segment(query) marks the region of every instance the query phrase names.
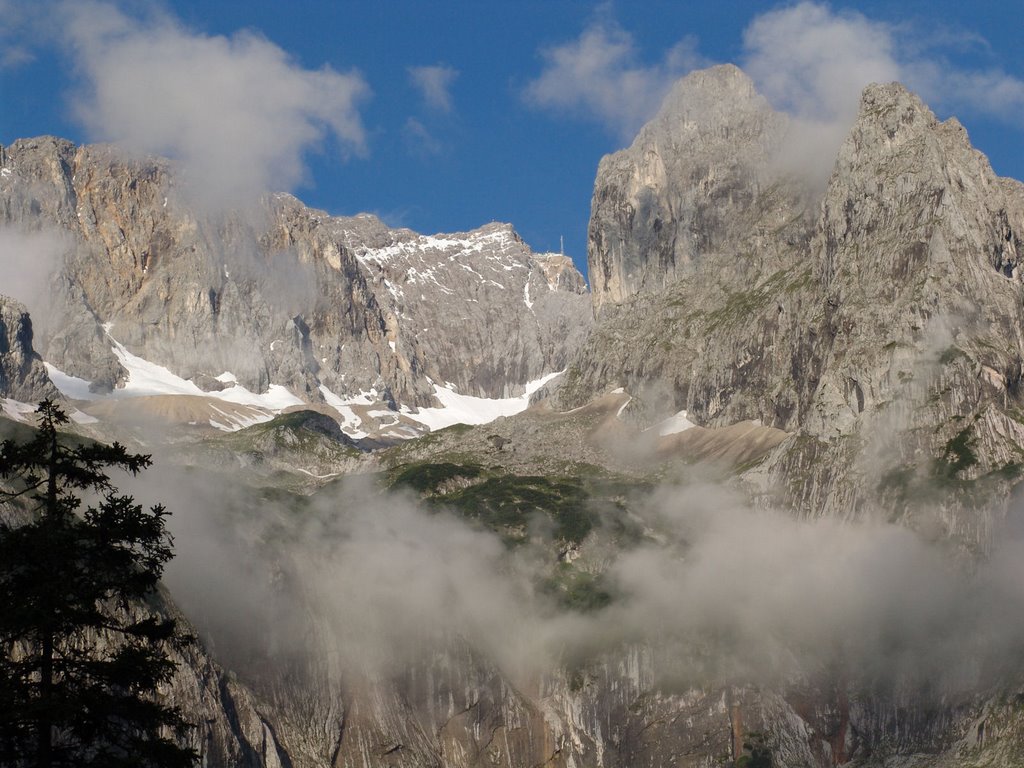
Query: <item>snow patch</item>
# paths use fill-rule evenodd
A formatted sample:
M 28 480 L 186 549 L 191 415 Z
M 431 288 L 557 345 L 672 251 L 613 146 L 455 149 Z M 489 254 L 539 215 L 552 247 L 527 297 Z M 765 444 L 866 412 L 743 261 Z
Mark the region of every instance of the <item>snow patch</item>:
M 216 377 L 218 381 L 235 385 L 220 392 L 204 392 L 197 385 L 174 374 L 165 367 L 146 360 L 127 351 L 124 346 L 109 336 L 109 324 L 104 326 L 112 343 L 112 352 L 128 374 L 124 386 L 102 395 L 89 391 L 90 382 L 64 373 L 49 363 L 44 363 L 50 379 L 62 394 L 74 400 L 122 399 L 160 395 L 169 395 L 201 397 L 249 407 L 249 414 L 229 413 L 213 408 L 227 420 L 211 419 L 210 424 L 219 429 L 233 431 L 269 420 L 277 413 L 291 406 L 304 405 L 303 401 L 281 385 L 271 384 L 266 392 L 261 394 L 254 393 L 239 385 L 233 373 L 225 372 Z
M 33 420 L 28 416 L 36 411 L 38 405 L 26 403 L 9 398 L 3 398 L 0 407 L 5 415 L 14 420 L 23 423 L 29 423 Z
M 99 422 L 98 419 L 80 410 L 76 409 L 68 415 L 76 423 L 82 425 L 94 424 Z
M 100 396 L 88 390 L 92 382 L 66 374 L 50 364 L 44 362 L 44 366 L 51 381 L 62 394 L 71 399 L 86 401 L 100 399 Z
M 316 479 L 328 479 L 339 476 L 342 473 L 337 472 L 320 475 L 308 470 L 299 467 L 295 467 L 296 470 L 307 475 Z
M 627 396 L 626 401 L 621 405 L 616 414 L 616 418 L 621 418 L 622 414 L 626 408 L 632 401 L 632 396 Z
M 8 398 L 0 398 L 0 410 L 11 419 L 23 423 L 34 423 L 32 416 L 37 410 L 38 406 L 32 403 L 27 403 Z M 68 415 L 71 420 L 78 424 L 83 425 L 97 423 L 98 419 L 75 408 Z
M 241 413 L 229 413 L 215 406 L 210 407 L 220 415 L 224 421 L 213 419 L 208 420 L 210 425 L 225 432 L 232 432 L 272 420 L 273 414 L 259 410 L 250 410 L 248 415 Z
M 369 404 L 369 396 L 361 392 L 358 397 L 345 401 L 321 383 L 319 390 L 323 396 L 326 403 L 342 416 L 341 428 L 343 432 L 353 439 L 361 439 L 370 436 L 362 428 L 362 421 L 350 406 L 354 404 Z
M 500 417 L 518 414 L 528 408 L 530 396 L 548 382 L 565 372 L 560 370 L 526 384 L 524 395 L 512 398 L 494 399 L 474 397 L 457 393 L 452 385 L 442 386 L 434 384 L 434 396 L 441 403 L 441 407 L 422 408 L 416 413 L 409 413 L 408 417 L 434 431 L 456 424 L 471 424 L 476 425 L 488 423 Z
M 197 385 L 174 374 L 165 367 L 148 361 L 129 352 L 118 342 L 110 338 L 113 344 L 112 351 L 129 375 L 123 388 L 115 389 L 110 395 L 115 398 L 161 395 L 183 395 L 207 397 L 237 404 L 252 406 L 278 411 L 293 406 L 304 404 L 302 400 L 295 396 L 283 386 L 271 384 L 266 393 L 256 394 L 239 385 L 217 392 L 204 392 Z M 222 375 L 233 376 L 227 372 Z
M 696 425 L 687 419 L 687 410 L 682 410 L 673 416 L 666 419 L 651 427 L 652 430 L 656 429 L 659 436 L 665 436 L 682 432 L 695 426 Z

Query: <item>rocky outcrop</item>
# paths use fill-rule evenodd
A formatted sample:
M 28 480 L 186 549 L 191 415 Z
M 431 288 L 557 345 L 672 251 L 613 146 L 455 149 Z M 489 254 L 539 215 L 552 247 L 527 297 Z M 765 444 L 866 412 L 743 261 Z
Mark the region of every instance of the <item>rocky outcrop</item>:
M 669 120 L 671 101 L 630 149 L 603 160 L 595 187 L 590 256 L 598 324 L 565 375 L 558 396 L 563 407 L 580 406 L 596 394 L 621 386 L 636 397 L 630 412 L 645 423 L 683 409 L 699 425 L 723 427 L 752 418 L 790 433 L 760 464 L 741 473 L 740 482 L 764 504 L 802 515 L 853 519 L 881 516 L 907 525 L 964 558 L 987 553 L 1021 471 L 1024 284 L 1019 264 L 1024 232 L 1024 184 L 997 177 L 956 119 L 940 122 L 917 97 L 898 84 L 869 86 L 817 205 L 772 163 L 780 122 L 767 117 L 752 121 L 740 99 L 738 114 L 702 107 L 699 84 L 717 79 L 744 82 L 736 71 L 718 69 L 687 80 L 693 112 L 676 107 L 677 121 Z M 777 765 L 909 765 L 919 758 L 938 765 L 1013 765 L 1019 753 L 1020 711 L 1012 679 L 1005 686 L 926 705 L 912 690 L 896 696 L 853 695 L 840 683 L 764 691 L 741 715 L 758 718 Z M 729 177 L 721 169 L 702 176 L 692 169 L 722 168 L 718 146 L 693 136 L 733 136 L 735 119 L 738 153 L 754 173 L 736 172 L 741 187 L 715 200 L 715 180 Z M 697 213 L 705 200 L 726 222 Z M 697 240 L 681 236 L 698 219 L 701 223 Z M 735 101 L 734 88 L 720 91 Z
M 436 382 L 455 382 L 461 393 L 485 397 L 508 397 L 521 394 L 521 384 L 565 367 L 570 352 L 580 347 L 590 326 L 586 286 L 569 259 L 555 254 L 533 254 L 509 224 L 490 224 L 472 232 L 452 235 L 423 236 L 407 231 L 391 232 L 384 246 L 354 245 L 355 257 L 369 273 L 385 315 L 388 342 L 399 370 L 418 368 Z
M 41 359 L 33 347 L 33 333 L 31 320 L 24 306 L 0 294 L 0 396 L 28 403 L 32 403 L 57 396 L 57 392 L 48 378 Z
M 253 210 L 207 215 L 179 194 L 172 168 L 164 160 L 130 158 L 107 146 L 79 146 L 45 137 L 15 142 L 1 152 L 0 223 L 29 230 L 58 229 L 70 234 L 71 245 L 57 280 L 48 332 L 38 343 L 44 358 L 65 372 L 92 381 L 98 389 L 116 387 L 125 374 L 111 351 L 111 337 L 131 351 L 205 387 L 226 370 L 252 391 L 265 391 L 270 383 L 282 384 L 307 402 L 322 400 L 323 388 L 343 398 L 374 389 L 383 402 L 413 406 L 432 404 L 433 382 L 452 382 L 464 393 L 492 397 L 521 393 L 524 384 L 563 367 L 588 326 L 583 279 L 567 265 L 553 266 L 550 255 L 535 256 L 508 225 L 490 225 L 474 232 L 428 237 L 389 228 L 372 216 L 335 217 L 310 209 L 288 195 L 275 195 Z
M 644 126 L 630 147 L 601 159 L 594 188 L 588 239 L 589 270 L 596 313 L 636 294 L 654 292 L 706 267 L 722 272 L 721 279 L 747 282 L 766 235 L 802 216 L 804 205 L 798 184 L 787 181 L 772 159 L 786 131 L 788 119 L 771 109 L 747 76 L 732 64 L 693 73 L 675 84 L 654 120 Z
M 905 510 L 907 483 L 930 482 L 943 468 L 957 439 L 971 443 L 970 459 L 950 470 L 965 482 L 979 481 L 998 498 L 1013 475 L 1023 431 L 1019 420 L 1024 292 L 1018 262 L 1024 225 L 1024 185 L 997 177 L 954 118 L 940 123 L 921 101 L 898 84 L 869 86 L 817 210 L 801 207 L 798 187 L 754 173 L 744 194 L 735 191 L 716 209 L 737 226 L 724 241 L 716 224 L 706 242 L 732 245 L 695 251 L 647 248 L 622 261 L 606 243 L 629 240 L 628 218 L 605 215 L 602 201 L 636 190 L 638 146 L 672 146 L 679 155 L 660 159 L 667 173 L 646 187 L 655 209 L 679 213 L 662 217 L 658 231 L 693 226 L 693 198 L 705 199 L 707 184 L 686 169 L 717 167 L 718 145 L 685 140 L 730 122 L 728 107 L 706 110 L 698 86 L 708 82 L 747 83 L 737 71 L 717 69 L 682 82 L 657 120 L 642 131 L 634 147 L 603 162 L 596 186 L 590 267 L 605 274 L 654 274 L 621 290 L 595 276 L 595 302 L 602 319 L 564 377 L 561 404 L 572 407 L 614 386 L 626 386 L 654 416 L 685 409 L 695 423 L 720 427 L 750 418 L 795 434 L 768 461 L 770 481 L 790 488 L 787 502 L 808 513 L 846 515 L 882 500 Z M 754 97 L 740 103 L 736 119 L 751 132 L 721 130 L 744 146 L 763 150 L 753 165 L 770 170 L 780 119 L 750 119 L 745 103 L 763 104 Z M 970 548 L 984 547 L 992 523 L 989 514 L 947 499 L 941 525 Z M 672 123 L 672 98 L 693 94 L 693 115 L 678 107 Z M 641 242 L 656 230 L 634 215 Z M 653 139 L 676 132 L 683 140 Z

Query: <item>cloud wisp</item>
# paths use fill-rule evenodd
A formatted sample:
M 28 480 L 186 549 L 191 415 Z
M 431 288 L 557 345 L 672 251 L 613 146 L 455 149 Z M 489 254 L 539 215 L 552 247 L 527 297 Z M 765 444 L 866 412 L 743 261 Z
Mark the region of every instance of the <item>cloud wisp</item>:
M 29 230 L 9 226 L 0 228 L 0 273 L 3 277 L 0 293 L 11 297 L 23 303 L 32 315 L 37 333 L 41 335 L 45 330 L 53 302 L 53 280 L 63 267 L 65 256 L 73 247 L 65 233 L 55 229 Z
M 458 70 L 448 65 L 438 64 L 427 66 L 414 66 L 407 69 L 412 84 L 417 89 L 425 103 L 429 108 L 446 113 L 452 111 L 452 87 L 459 74 Z
M 418 118 L 408 117 L 402 129 L 402 135 L 407 148 L 412 153 L 424 157 L 439 155 L 444 151 L 444 145 Z
M 755 18 L 744 32 L 742 66 L 773 106 L 791 116 L 789 135 L 780 147 L 776 161 L 785 170 L 808 180 L 813 188 L 821 189 L 830 174 L 838 149 L 856 118 L 860 94 L 866 85 L 873 82 L 889 82 L 900 79 L 901 68 L 894 57 L 894 45 L 890 28 L 854 12 L 835 13 L 825 5 L 804 2 L 793 6 L 765 13 Z
M 0 16 L 3 20 L 0 30 L 0 71 L 17 69 L 33 61 L 36 55 L 32 41 L 37 39 L 41 36 L 37 28 L 39 24 L 25 7 L 21 7 L 12 0 L 0 0 Z
M 854 120 L 863 88 L 873 82 L 899 81 L 920 94 L 927 103 L 943 112 L 972 114 L 1024 124 L 1024 82 L 997 67 L 973 68 L 946 54 L 961 51 L 965 45 L 984 50 L 987 44 L 969 31 L 959 34 L 881 22 L 854 11 L 834 10 L 828 4 L 807 1 L 770 10 L 754 17 L 744 31 L 739 63 L 773 106 L 793 118 L 790 139 L 782 149 L 785 168 L 809 174 L 817 184 L 827 175 L 840 144 Z M 642 66 L 633 37 L 612 20 L 603 16 L 592 21 L 575 40 L 540 52 L 545 62 L 542 71 L 524 90 L 524 99 L 532 106 L 594 121 L 627 142 L 654 113 L 675 79 L 709 62 L 698 53 L 696 41 L 690 37 L 665 52 L 661 64 Z
M 696 44 L 694 38 L 686 38 L 667 51 L 659 63 L 643 64 L 633 36 L 612 19 L 602 15 L 593 20 L 577 39 L 540 52 L 545 64 L 542 73 L 525 87 L 523 97 L 529 105 L 557 113 L 567 113 L 596 121 L 623 139 L 630 139 L 642 124 L 653 115 L 675 80 L 705 62 L 696 52 Z
M 227 207 L 246 203 L 264 191 L 289 191 L 306 179 L 305 152 L 322 148 L 329 137 L 343 153 L 363 153 L 367 145 L 358 106 L 370 90 L 358 72 L 341 73 L 327 66 L 314 70 L 304 69 L 275 44 L 253 32 L 240 32 L 230 37 L 206 35 L 190 31 L 166 15 L 132 18 L 115 6 L 101 1 L 64 4 L 66 40 L 85 86 L 74 102 L 76 114 L 94 139 L 115 142 L 133 151 L 171 156 L 180 164 L 187 189 L 210 206 Z

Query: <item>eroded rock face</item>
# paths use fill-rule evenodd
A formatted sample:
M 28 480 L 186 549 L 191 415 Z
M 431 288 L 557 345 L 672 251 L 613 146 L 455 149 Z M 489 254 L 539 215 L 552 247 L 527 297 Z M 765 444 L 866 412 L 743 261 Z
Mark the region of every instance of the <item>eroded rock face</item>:
M 41 359 L 33 347 L 33 333 L 31 320 L 24 306 L 13 300 L 0 295 L 0 396 L 28 403 L 33 403 L 48 398 L 56 397 L 57 393 L 47 375 Z
M 598 325 L 571 365 L 558 395 L 565 408 L 577 405 L 621 385 L 642 401 L 640 416 L 661 416 L 684 409 L 695 423 L 721 427 L 751 418 L 793 434 L 740 479 L 763 503 L 802 515 L 862 519 L 878 515 L 900 522 L 966 558 L 990 549 L 1020 470 L 1024 295 L 1019 264 L 1024 228 L 1024 184 L 997 177 L 954 118 L 941 123 L 918 98 L 898 84 L 868 86 L 818 205 L 801 207 L 806 197 L 784 179 L 753 175 L 769 183 L 726 198 L 715 210 L 729 215 L 724 225 L 711 218 L 705 248 L 689 250 L 659 233 L 692 226 L 696 202 L 711 190 L 706 178 L 688 171 L 719 163 L 713 146 L 679 140 L 674 159 L 650 139 L 657 124 L 648 125 L 633 148 L 603 161 L 597 182 L 591 232 L 591 266 Z M 1019 750 L 1020 712 L 1005 709 L 1015 694 L 988 690 L 930 707 L 911 690 L 896 696 L 847 696 L 840 682 L 832 692 L 819 681 L 804 691 L 767 691 L 755 706 L 782 765 L 912 764 L 916 752 L 941 765 L 981 764 L 1012 765 Z M 762 142 L 739 134 L 740 158 L 748 147 L 766 147 L 767 169 L 778 130 L 766 118 Z M 696 129 L 686 118 L 657 128 L 687 138 Z M 985 744 L 981 735 L 997 721 L 1004 741 Z M 715 246 L 727 229 L 731 252 Z M 634 231 L 642 248 L 628 249 Z
M 576 405 L 616 385 L 640 394 L 654 414 L 686 409 L 696 423 L 720 426 L 751 418 L 798 435 L 776 452 L 773 477 L 793 487 L 797 506 L 810 513 L 847 515 L 876 495 L 879 474 L 900 465 L 912 475 L 943 454 L 946 444 L 962 431 L 982 448 L 966 476 L 976 478 L 1012 463 L 1021 433 L 1019 419 L 1024 291 L 1018 265 L 1024 221 L 1024 185 L 997 177 L 954 118 L 942 123 L 904 87 L 894 84 L 866 88 L 857 119 L 841 149 L 819 206 L 801 209 L 797 188 L 781 180 L 723 204 L 730 220 L 744 223 L 731 238 L 735 251 L 703 250 L 681 274 L 679 257 L 667 268 L 663 249 L 637 250 L 637 274 L 657 274 L 616 293 L 595 277 L 595 303 L 603 318 L 568 371 L 561 393 L 563 406 Z M 645 138 L 674 130 L 662 113 L 629 151 L 602 164 L 595 199 L 630 194 L 636 182 L 613 171 Z M 657 205 L 666 210 L 692 210 L 677 203 L 702 195 L 702 182 L 686 172 L 665 175 Z M 596 214 L 592 224 L 592 268 L 616 263 L 600 245 L 625 236 L 620 219 Z M 990 523 L 985 513 L 944 514 L 943 526 L 981 547 Z M 681 170 L 713 164 L 714 152 L 691 142 L 677 142 L 675 151 L 685 156 L 662 162 Z M 778 122 L 763 118 L 764 139 L 746 145 L 771 148 Z M 689 137 L 692 124 L 681 118 L 674 131 Z
M 247 388 L 263 392 L 270 383 L 282 384 L 307 401 L 321 400 L 321 386 L 342 397 L 376 388 L 382 400 L 415 406 L 432 404 L 433 382 L 454 382 L 464 393 L 493 397 L 521 393 L 523 384 L 562 367 L 589 324 L 583 278 L 564 264 L 553 267 L 550 255 L 536 257 L 508 225 L 490 225 L 474 232 L 428 237 L 386 227 L 372 216 L 335 217 L 307 208 L 290 195 L 274 195 L 255 210 L 213 215 L 194 208 L 179 194 L 170 165 L 155 159 L 129 159 L 108 146 L 79 146 L 46 137 L 19 141 L 0 152 L 0 223 L 28 230 L 55 229 L 70 234 L 71 244 L 58 277 L 47 335 L 38 342 L 44 358 L 66 372 L 107 388 L 117 386 L 124 374 L 111 352 L 106 330 L 131 352 L 202 384 L 228 370 Z
M 746 75 L 733 65 L 725 65 L 691 74 L 675 84 L 656 117 L 642 129 L 629 148 L 603 158 L 597 171 L 588 236 L 588 254 L 595 312 L 616 304 L 638 293 L 656 291 L 700 270 L 703 265 L 735 263 L 722 278 L 742 279 L 757 246 L 757 237 L 802 214 L 802 204 L 771 161 L 787 129 L 787 118 L 771 109 Z

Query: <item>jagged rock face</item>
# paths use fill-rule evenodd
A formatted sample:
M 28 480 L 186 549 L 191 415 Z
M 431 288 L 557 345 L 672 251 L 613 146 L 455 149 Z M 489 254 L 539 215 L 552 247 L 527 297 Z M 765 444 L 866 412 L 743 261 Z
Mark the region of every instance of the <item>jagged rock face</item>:
M 770 160 L 786 131 L 787 119 L 773 111 L 745 74 L 730 64 L 691 74 L 674 85 L 657 116 L 641 130 L 631 147 L 601 159 L 594 189 L 587 252 L 596 312 L 638 293 L 656 291 L 699 269 L 704 263 L 731 264 L 728 273 L 742 279 L 749 249 L 757 246 L 757 236 L 801 214 L 800 199 L 787 199 L 773 188 L 782 177 Z
M 37 402 L 43 399 L 55 397 L 57 393 L 47 375 L 41 359 L 33 347 L 33 334 L 31 320 L 24 306 L 0 294 L 0 396 L 28 403 Z
M 418 362 L 434 380 L 455 382 L 464 394 L 508 397 L 519 393 L 516 385 L 538 377 L 537 372 L 564 369 L 569 351 L 581 345 L 589 326 L 585 284 L 569 260 L 556 254 L 534 255 L 508 224 L 491 224 L 465 235 L 424 236 L 403 230 L 392 234 L 384 244 L 354 246 L 355 257 L 369 272 L 384 312 L 389 344 L 393 344 L 397 366 L 410 369 Z
M 806 317 L 817 311 L 819 299 L 807 290 L 815 278 L 809 255 L 816 217 L 804 181 L 786 174 L 774 159 L 788 125 L 784 116 L 774 113 L 743 73 L 730 65 L 692 74 L 678 83 L 657 117 L 642 130 L 631 148 L 602 159 L 595 185 L 589 252 L 594 307 L 601 320 L 568 372 L 561 394 L 562 405 L 575 407 L 599 392 L 621 385 L 640 397 L 653 416 L 664 416 L 685 408 L 702 424 L 725 425 L 752 418 L 791 432 L 810 405 L 816 383 L 818 344 Z
M 584 348 L 571 364 L 558 395 L 565 407 L 580 405 L 595 394 L 623 385 L 658 416 L 685 408 L 696 423 L 722 426 L 752 417 L 795 434 L 741 479 L 768 505 L 781 505 L 799 514 L 855 518 L 882 513 L 970 555 L 987 551 L 1020 468 L 1024 286 L 1019 265 L 1024 227 L 1024 184 L 997 177 L 954 118 L 943 123 L 899 84 L 869 86 L 816 209 L 800 209 L 802 195 L 778 180 L 722 205 L 736 221 L 750 222 L 767 210 L 785 211 L 774 225 L 734 234 L 731 257 L 711 248 L 682 261 L 652 239 L 654 225 L 635 225 L 647 246 L 625 260 L 608 244 L 626 240 L 628 216 L 608 215 L 603 200 L 634 200 L 640 171 L 619 174 L 616 164 L 633 149 L 603 162 L 596 185 L 590 256 L 598 323 Z M 767 694 L 760 708 L 777 759 L 784 765 L 913 764 L 912 753 L 929 754 L 936 765 L 1015 765 L 1020 712 L 1007 710 L 1006 697 L 980 691 L 978 700 L 927 707 L 911 693 L 900 703 L 867 697 L 829 702 L 820 687 L 796 696 Z M 650 210 L 678 211 L 678 201 L 701 194 L 700 178 L 667 172 L 660 186 L 649 183 Z M 680 143 L 677 149 L 697 155 L 659 162 L 666 168 L 700 167 L 706 162 L 701 145 Z M 996 721 L 1009 742 L 986 747 L 983 735 Z
M 781 181 L 759 189 L 757 196 L 733 197 L 737 222 L 777 211 L 776 223 L 736 235 L 733 254 L 705 252 L 685 275 L 665 268 L 658 249 L 647 251 L 643 269 L 663 275 L 664 289 L 649 280 L 615 307 L 597 297 L 600 278 L 593 281 L 602 319 L 568 372 L 559 396 L 568 407 L 616 385 L 641 394 L 649 409 L 663 413 L 685 408 L 697 423 L 721 426 L 752 418 L 796 434 L 769 461 L 772 479 L 791 488 L 797 507 L 816 514 L 849 515 L 877 494 L 880 474 L 900 465 L 911 474 L 923 470 L 962 429 L 978 445 L 977 464 L 965 472 L 972 480 L 1012 463 L 1023 434 L 1019 420 L 1024 292 L 1018 262 L 1024 228 L 1024 185 L 997 177 L 954 119 L 942 123 L 914 96 L 897 84 L 868 87 L 816 213 L 800 209 L 801 194 Z M 965 510 L 941 512 L 943 527 L 972 546 L 982 546 L 991 522 L 986 513 Z M 687 174 L 666 177 L 662 207 L 699 192 L 700 184 Z M 618 220 L 595 216 L 596 244 L 621 235 Z M 597 190 L 631 188 L 606 162 L 598 175 Z M 701 146 L 678 143 L 677 150 L 698 155 L 672 161 L 678 169 L 707 163 Z M 590 254 L 595 268 L 605 262 L 605 250 Z M 776 122 L 764 120 L 770 139 Z
M 341 396 L 375 388 L 386 399 L 412 405 L 430 405 L 433 389 L 428 380 L 454 383 L 467 393 L 491 396 L 520 392 L 523 384 L 562 367 L 587 325 L 582 277 L 559 277 L 567 268 L 551 267 L 548 255 L 536 259 L 508 225 L 491 225 L 475 232 L 424 238 L 406 230 L 391 230 L 372 217 L 339 218 L 309 209 L 287 194 L 271 197 L 257 210 L 210 216 L 190 207 L 177 192 L 171 168 L 162 161 L 126 159 L 108 146 L 74 146 L 55 138 L 18 141 L 1 152 L 0 222 L 28 229 L 59 228 L 71 233 L 74 243 L 59 274 L 49 333 L 39 344 L 45 358 L 66 372 L 112 388 L 123 377 L 103 328 L 132 352 L 208 387 L 219 373 L 230 370 L 245 387 L 262 392 L 270 383 L 283 384 L 305 400 L 320 400 L 322 386 Z
M 820 373 L 813 401 L 799 427 L 813 440 L 781 460 L 780 470 L 818 451 L 817 467 L 805 490 L 822 513 L 849 514 L 900 472 L 919 480 L 947 460 L 957 435 L 970 447 L 970 458 L 958 475 L 968 482 L 985 481 L 972 490 L 973 499 L 948 499 L 931 512 L 944 532 L 974 548 L 988 548 L 993 514 L 985 483 L 1015 465 L 1024 433 L 1019 417 L 1024 339 L 1021 332 L 1024 291 L 1017 264 L 1024 224 L 1024 185 L 997 177 L 954 118 L 942 123 L 914 96 L 896 84 L 869 87 L 863 95 L 859 117 L 841 150 L 824 199 L 812 254 L 816 265 L 815 286 L 820 299 Z

